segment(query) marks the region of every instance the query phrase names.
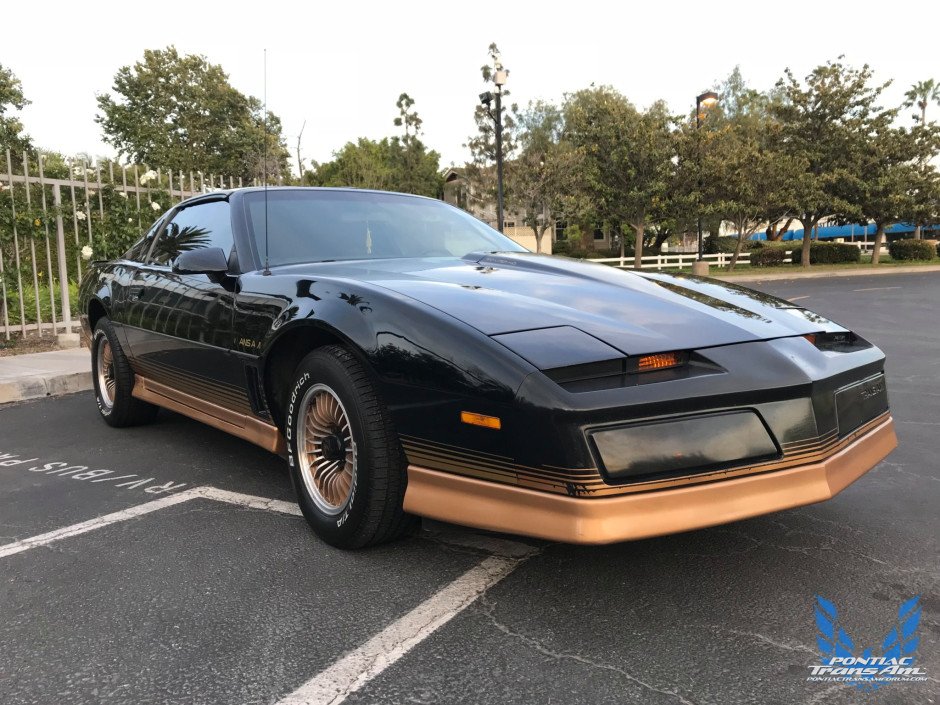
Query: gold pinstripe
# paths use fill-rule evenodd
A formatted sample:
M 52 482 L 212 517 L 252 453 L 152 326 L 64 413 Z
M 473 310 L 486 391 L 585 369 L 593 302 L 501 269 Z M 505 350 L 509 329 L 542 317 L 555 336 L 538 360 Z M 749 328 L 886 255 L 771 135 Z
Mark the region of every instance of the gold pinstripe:
M 478 452 L 411 436 L 401 436 L 403 448 L 410 464 L 461 475 L 555 493 L 591 497 L 603 497 L 651 491 L 785 469 L 826 459 L 849 445 L 856 439 L 886 420 L 890 414 L 886 412 L 841 439 L 837 438 L 835 432 L 828 432 L 815 440 L 784 445 L 784 457 L 778 460 L 682 477 L 634 483 L 627 485 L 607 485 L 597 468 L 560 468 L 548 466 L 537 468 L 514 463 L 511 458 Z
M 131 361 L 131 366 L 135 373 L 172 387 L 192 396 L 200 398 L 222 407 L 241 413 L 252 413 L 246 390 L 202 377 L 156 361 L 136 358 Z

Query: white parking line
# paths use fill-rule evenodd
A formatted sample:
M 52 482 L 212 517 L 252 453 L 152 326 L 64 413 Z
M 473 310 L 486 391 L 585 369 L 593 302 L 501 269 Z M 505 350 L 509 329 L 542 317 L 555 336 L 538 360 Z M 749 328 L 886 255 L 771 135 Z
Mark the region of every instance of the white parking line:
M 294 503 L 260 497 L 223 490 L 207 486 L 187 490 L 76 524 L 0 546 L 0 558 L 16 554 L 40 546 L 44 546 L 63 539 L 82 534 L 113 524 L 131 519 L 168 507 L 194 499 L 203 498 L 255 509 L 260 509 L 293 515 L 300 515 L 300 510 Z
M 196 489 L 198 496 L 204 498 L 228 503 L 255 509 L 260 509 L 298 516 L 302 515 L 300 508 L 295 502 L 290 502 L 265 498 L 205 486 Z
M 538 550 L 533 546 L 496 537 L 471 535 L 461 536 L 446 527 L 430 533 L 429 538 L 449 545 L 495 552 L 502 555 L 491 555 L 374 636 L 361 646 L 347 654 L 280 701 L 276 705 L 336 705 L 395 663 L 417 645 L 469 606 L 486 591 L 498 583 Z M 297 516 L 302 514 L 294 503 L 203 486 L 168 495 L 152 501 L 76 524 L 0 546 L 0 558 L 9 556 L 141 516 L 194 499 L 207 499 L 253 509 L 257 509 Z
M 861 288 L 853 290 L 853 292 L 880 291 L 885 290 L 900 289 L 900 286 L 889 286 L 887 287 L 877 287 Z
M 165 496 L 159 499 L 106 515 L 100 516 L 90 520 L 0 546 L 0 558 L 12 555 L 40 546 L 47 545 L 60 540 L 92 531 L 105 526 L 124 521 L 193 499 L 198 489 L 191 489 L 176 494 Z
M 402 617 L 394 622 L 356 649 L 347 654 L 280 701 L 276 705 L 337 705 L 393 664 L 439 628 L 472 604 L 477 598 L 508 575 L 527 559 L 492 556 L 484 560 Z
M 788 300 L 791 301 L 795 301 L 810 298 L 810 296 L 808 295 L 802 295 L 804 296 L 789 297 Z

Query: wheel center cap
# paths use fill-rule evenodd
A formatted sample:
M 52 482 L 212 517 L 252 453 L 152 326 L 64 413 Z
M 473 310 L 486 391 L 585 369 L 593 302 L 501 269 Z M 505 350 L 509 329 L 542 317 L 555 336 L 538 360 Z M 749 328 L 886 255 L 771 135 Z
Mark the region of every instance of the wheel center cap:
M 338 435 L 334 433 L 324 438 L 322 444 L 322 453 L 327 460 L 342 460 L 345 456 L 345 449 L 343 441 Z

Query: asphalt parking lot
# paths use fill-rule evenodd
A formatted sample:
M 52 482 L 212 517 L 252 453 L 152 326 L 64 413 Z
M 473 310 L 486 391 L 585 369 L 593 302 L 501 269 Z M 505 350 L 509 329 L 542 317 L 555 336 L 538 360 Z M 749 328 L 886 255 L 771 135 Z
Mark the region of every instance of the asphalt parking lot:
M 940 391 L 940 273 L 780 281 L 750 286 L 789 298 L 855 329 L 887 351 L 889 391 L 901 446 L 883 463 L 828 503 L 707 530 L 608 547 L 577 547 L 486 535 L 435 525 L 402 542 L 349 554 L 319 543 L 296 512 L 284 463 L 260 449 L 167 411 L 152 426 L 116 431 L 99 421 L 90 392 L 0 408 L 0 703 L 315 703 L 571 703 L 610 704 L 934 703 L 940 692 L 940 592 L 938 586 Z M 812 608 L 817 594 L 838 605 L 841 625 L 859 648 L 878 651 L 904 600 L 921 595 L 918 664 L 929 672 L 928 682 L 891 684 L 874 693 L 861 693 L 841 684 L 807 682 L 809 666 L 819 662 Z

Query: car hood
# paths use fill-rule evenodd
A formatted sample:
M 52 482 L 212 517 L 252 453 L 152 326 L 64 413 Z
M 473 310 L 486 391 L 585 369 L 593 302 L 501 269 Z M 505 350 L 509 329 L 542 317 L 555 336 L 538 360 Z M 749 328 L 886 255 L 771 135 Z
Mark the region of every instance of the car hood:
M 634 272 L 571 259 L 527 253 L 475 253 L 462 258 L 399 259 L 296 265 L 279 270 L 302 270 L 306 274 L 366 281 L 431 306 L 491 336 L 519 331 L 566 326 L 577 328 L 628 355 L 723 345 L 799 335 L 826 330 L 845 330 L 827 319 L 781 299 L 726 282 L 693 276 Z

